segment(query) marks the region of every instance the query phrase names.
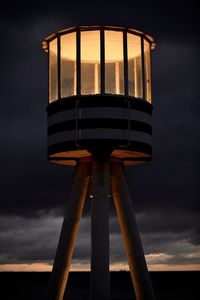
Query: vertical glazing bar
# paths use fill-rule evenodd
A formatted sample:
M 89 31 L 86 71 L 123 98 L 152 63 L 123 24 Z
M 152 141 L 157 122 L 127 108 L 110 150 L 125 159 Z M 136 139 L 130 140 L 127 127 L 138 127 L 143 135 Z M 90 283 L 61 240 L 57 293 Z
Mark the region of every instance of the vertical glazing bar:
M 80 29 L 77 29 L 76 36 L 76 61 L 77 77 L 77 95 L 80 95 L 81 93 L 81 71 L 80 54 Z
M 150 60 L 150 102 L 152 105 L 152 98 L 153 100 L 152 91 L 152 77 L 153 79 L 152 74 L 152 65 L 151 67 L 152 59 L 152 54 L 151 47 L 151 43 L 149 44 L 149 48 L 150 54 L 149 52 Z
M 123 33 L 123 43 L 124 65 L 124 93 L 127 97 L 128 93 L 128 61 L 127 44 L 127 33 L 125 30 Z
M 76 79 L 77 91 L 77 95 L 80 96 L 81 94 L 81 72 L 80 49 L 81 45 L 80 38 L 80 29 L 77 29 L 76 36 Z M 80 103 L 80 99 L 77 99 L 76 102 L 76 146 L 79 147 L 79 141 L 81 133 L 81 130 L 79 130 L 79 121 L 81 117 Z
M 115 90 L 116 94 L 120 94 L 120 74 L 119 67 L 119 63 L 117 60 L 115 63 Z
M 101 94 L 105 94 L 105 37 L 104 30 L 102 27 L 100 34 L 100 43 L 101 51 L 100 55 L 101 59 L 101 70 L 100 68 L 101 72 Z
M 50 102 L 50 69 L 49 71 L 50 65 L 50 45 L 48 41 L 48 65 L 47 63 L 48 73 L 47 71 L 48 77 L 47 76 L 48 85 L 47 83 L 48 90 L 47 95 L 48 93 L 48 105 Z
M 60 76 L 61 78 L 60 73 L 61 69 L 60 66 L 60 49 L 61 51 L 60 42 L 60 36 L 58 36 L 57 41 L 57 58 L 58 74 L 57 80 L 58 82 L 58 99 L 62 98 L 61 97 L 61 87 Z
M 135 64 L 134 73 L 134 77 L 135 91 L 135 97 L 137 97 L 137 98 L 141 96 L 139 96 L 138 85 L 138 78 L 139 80 L 138 75 L 138 71 L 137 73 L 138 69 L 138 66 L 136 62 Z
M 74 88 L 73 91 L 75 96 L 77 93 L 77 74 L 76 65 L 76 61 L 74 61 L 74 71 L 75 69 L 74 74 L 74 78 L 73 76 L 74 84 Z
M 94 68 L 94 93 L 97 94 L 99 93 L 98 85 L 99 79 L 98 67 L 98 63 L 95 63 Z
M 145 77 L 145 68 L 144 53 L 144 40 L 142 36 L 141 39 L 141 48 L 142 64 L 142 99 L 145 99 L 146 92 Z
M 127 39 L 127 33 L 125 30 L 123 33 L 123 50 L 124 68 L 124 94 L 127 96 L 128 96 L 128 56 Z M 125 137 L 127 131 L 127 144 L 124 145 L 124 147 L 128 147 L 130 142 L 130 103 L 128 97 L 126 100 L 126 102 L 128 107 L 127 110 L 128 111 L 127 116 L 127 122 L 128 120 L 127 126 L 127 130 L 125 130 Z

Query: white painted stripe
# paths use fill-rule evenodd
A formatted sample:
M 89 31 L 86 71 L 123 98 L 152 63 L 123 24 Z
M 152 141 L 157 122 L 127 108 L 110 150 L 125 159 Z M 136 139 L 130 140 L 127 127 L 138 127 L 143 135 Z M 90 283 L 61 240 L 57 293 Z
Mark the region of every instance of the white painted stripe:
M 121 139 L 126 141 L 127 139 L 127 133 L 129 133 L 125 130 L 115 129 L 106 129 L 99 128 L 95 129 L 87 129 L 79 130 L 79 136 L 78 140 L 93 139 Z M 48 139 L 48 146 L 58 143 L 76 140 L 76 133 L 75 129 L 70 131 L 60 132 L 49 136 Z M 129 132 L 130 136 L 129 137 L 130 141 L 134 141 L 143 142 L 151 145 L 152 143 L 152 136 L 146 133 L 137 131 L 131 131 Z
M 102 107 L 92 108 L 94 107 L 90 107 L 88 108 L 83 108 L 78 110 L 74 109 L 63 111 L 48 117 L 48 126 L 50 126 L 54 124 L 66 121 L 73 120 L 77 118 L 79 113 L 79 118 L 81 115 L 81 119 L 85 119 L 94 118 L 96 119 L 101 118 L 124 119 L 128 120 L 126 119 L 134 120 L 146 123 L 151 125 L 152 121 L 152 117 L 147 113 L 140 111 L 132 109 L 128 110 L 128 108 L 124 109 L 122 108 Z

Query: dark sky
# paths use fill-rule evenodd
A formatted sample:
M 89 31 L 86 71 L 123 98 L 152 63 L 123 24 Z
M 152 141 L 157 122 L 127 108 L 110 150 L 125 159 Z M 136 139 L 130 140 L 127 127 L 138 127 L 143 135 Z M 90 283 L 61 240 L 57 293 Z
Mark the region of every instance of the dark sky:
M 132 168 L 127 168 L 127 172 L 137 218 L 148 263 L 155 266 L 160 264 L 181 265 L 186 269 L 192 264 L 200 266 L 200 241 L 198 172 L 200 168 L 199 156 L 200 150 L 200 121 L 199 117 L 200 103 L 198 90 L 199 68 L 199 36 L 197 21 L 200 17 L 194 1 L 96 1 L 57 1 L 51 2 L 41 1 L 40 5 L 30 1 L 7 2 L 0 11 L 1 33 L 0 55 L 1 59 L 0 86 L 1 90 L 0 105 L 0 258 L 0 264 L 9 264 L 39 262 L 51 262 L 54 256 L 73 172 L 72 168 L 50 164 L 47 160 L 47 119 L 46 115 L 47 97 L 47 58 L 41 49 L 41 40 L 55 31 L 68 27 L 79 25 L 112 25 L 125 26 L 143 31 L 153 36 L 157 42 L 157 49 L 152 53 L 153 97 L 153 160 L 146 164 Z M 89 241 L 89 226 L 88 204 L 86 204 L 74 255 L 74 263 L 88 263 L 90 254 Z M 111 251 L 111 261 L 115 263 L 126 262 L 123 249 L 120 231 L 112 208 L 111 210 L 110 227 Z

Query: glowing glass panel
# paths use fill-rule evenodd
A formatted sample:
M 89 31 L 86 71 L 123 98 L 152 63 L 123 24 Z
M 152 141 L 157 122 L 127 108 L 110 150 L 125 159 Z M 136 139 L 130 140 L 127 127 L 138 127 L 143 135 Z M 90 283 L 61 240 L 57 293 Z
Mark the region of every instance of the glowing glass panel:
M 66 97 L 76 95 L 76 33 L 71 33 L 69 34 L 63 35 L 60 37 L 61 55 L 60 53 L 61 59 L 61 97 Z
M 145 39 L 144 42 L 144 61 L 145 79 L 145 99 L 151 103 L 152 98 L 151 97 L 151 73 L 150 56 L 150 44 Z
M 123 34 L 122 32 L 112 31 L 105 31 L 105 92 L 109 94 L 124 94 L 124 71 L 123 50 Z
M 100 31 L 85 31 L 81 32 L 81 94 L 99 94 L 100 92 Z
M 128 46 L 127 44 L 128 56 L 128 91 L 129 95 L 134 97 L 141 98 L 142 98 L 142 69 L 141 48 L 141 38 L 138 36 L 131 34 L 127 33 L 127 40 Z
M 49 101 L 50 103 L 58 99 L 58 75 L 57 56 L 57 39 L 55 39 L 49 43 Z

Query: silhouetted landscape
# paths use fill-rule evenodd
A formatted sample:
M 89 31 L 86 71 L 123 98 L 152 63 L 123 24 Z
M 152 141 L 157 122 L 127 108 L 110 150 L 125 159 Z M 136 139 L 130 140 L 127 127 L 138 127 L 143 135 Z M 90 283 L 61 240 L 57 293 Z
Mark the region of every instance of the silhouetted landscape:
M 41 300 L 45 299 L 45 294 L 48 284 L 50 276 L 50 272 L 0 272 L 0 298 L 3 300 Z M 156 296 L 156 300 L 195 300 L 200 299 L 200 294 L 198 288 L 198 284 L 200 276 L 200 272 L 184 271 L 186 272 L 150 272 L 152 282 Z M 64 299 L 67 300 L 87 300 L 90 296 L 90 272 L 70 272 L 68 283 L 68 287 Z M 119 272 L 111 272 L 110 278 L 111 284 L 111 299 L 122 300 L 134 300 L 135 298 L 131 280 L 130 273 L 125 271 Z

